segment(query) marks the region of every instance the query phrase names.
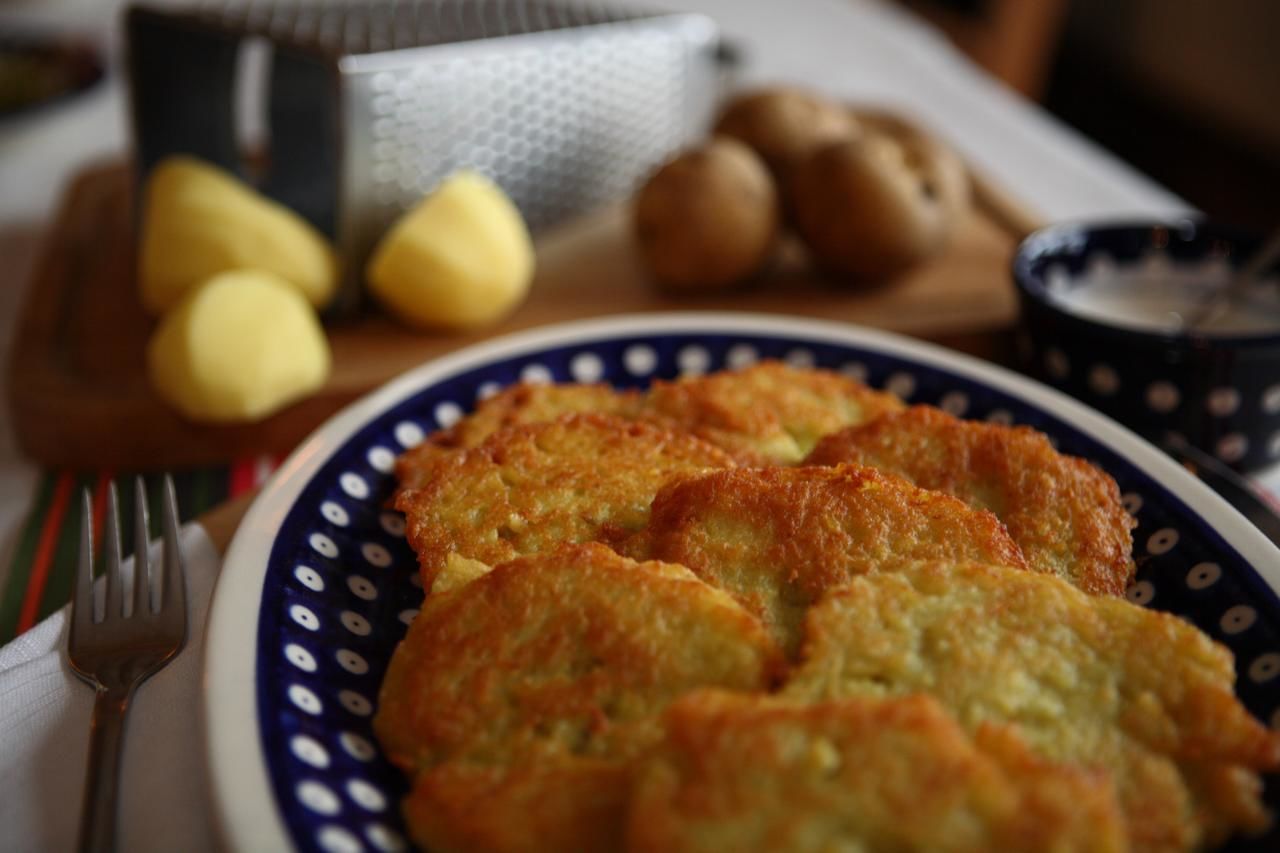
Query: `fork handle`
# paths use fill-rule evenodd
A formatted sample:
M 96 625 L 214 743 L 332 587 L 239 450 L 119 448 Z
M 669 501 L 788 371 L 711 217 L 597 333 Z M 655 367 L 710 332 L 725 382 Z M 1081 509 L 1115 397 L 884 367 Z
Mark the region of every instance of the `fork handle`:
M 110 688 L 99 685 L 96 691 L 91 727 L 88 762 L 85 780 L 78 849 L 83 853 L 107 853 L 116 849 L 116 824 L 124 719 L 132 694 L 132 688 Z

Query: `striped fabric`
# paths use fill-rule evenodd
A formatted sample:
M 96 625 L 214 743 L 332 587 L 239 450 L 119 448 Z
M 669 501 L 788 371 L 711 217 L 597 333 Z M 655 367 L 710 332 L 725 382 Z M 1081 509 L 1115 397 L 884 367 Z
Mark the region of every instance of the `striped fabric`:
M 63 471 L 45 473 L 40 479 L 35 497 L 21 532 L 4 587 L 0 591 L 0 645 L 28 629 L 69 600 L 79 544 L 80 494 L 87 489 L 91 495 L 96 544 L 102 541 L 101 528 L 106 509 L 107 482 L 114 476 L 121 491 L 121 519 L 125 556 L 132 551 L 132 473 L 100 472 L 89 474 Z M 186 522 L 223 502 L 260 485 L 282 461 L 280 457 L 260 456 L 225 467 L 174 472 L 180 516 Z M 152 535 L 159 535 L 159 503 L 161 474 L 146 474 Z

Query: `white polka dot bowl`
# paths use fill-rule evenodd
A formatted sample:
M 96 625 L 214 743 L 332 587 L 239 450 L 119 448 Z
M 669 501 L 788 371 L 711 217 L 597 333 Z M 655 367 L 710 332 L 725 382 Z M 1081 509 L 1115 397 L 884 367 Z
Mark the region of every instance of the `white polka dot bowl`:
M 1280 281 L 1274 266 L 1240 297 L 1223 304 L 1208 321 L 1188 329 L 1197 307 L 1223 288 L 1258 246 L 1258 241 L 1207 223 L 1185 221 L 1161 224 L 1096 226 L 1069 224 L 1049 227 L 1030 236 L 1018 249 L 1013 266 L 1022 309 L 1021 360 L 1027 372 L 1097 408 L 1156 442 L 1184 440 L 1239 471 L 1258 470 L 1280 461 Z
M 963 417 L 1030 425 L 1045 432 L 1065 452 L 1093 459 L 1115 477 L 1136 520 L 1135 553 L 1140 572 L 1127 595 L 1138 604 L 1179 613 L 1228 646 L 1236 656 L 1239 695 L 1254 714 L 1276 726 L 1280 720 L 1280 551 L 1225 502 L 1154 447 L 1082 404 L 1033 381 L 967 357 L 900 337 L 839 324 L 748 315 L 667 314 L 592 321 L 535 330 L 467 349 L 416 369 L 341 412 L 304 442 L 272 478 L 242 523 L 226 558 L 214 597 L 207 635 L 204 714 L 216 818 L 227 847 L 244 850 L 395 851 L 410 845 L 397 807 L 406 783 L 380 752 L 370 729 L 380 682 L 391 654 L 421 604 L 422 592 L 400 515 L 386 510 L 395 456 L 512 381 L 606 381 L 622 387 L 645 386 L 651 379 L 746 365 L 762 357 L 835 369 L 916 402 L 935 404 Z M 1267 801 L 1280 806 L 1280 780 L 1270 780 Z M 1280 834 L 1274 833 L 1253 849 L 1280 849 Z

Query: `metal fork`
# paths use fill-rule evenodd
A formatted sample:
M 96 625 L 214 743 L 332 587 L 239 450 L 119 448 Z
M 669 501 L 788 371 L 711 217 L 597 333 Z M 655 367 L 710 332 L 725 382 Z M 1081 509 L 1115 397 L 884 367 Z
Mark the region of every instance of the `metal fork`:
M 114 482 L 109 487 L 104 549 L 105 571 L 105 599 L 101 621 L 95 621 L 93 574 L 93 528 L 91 502 L 87 489 L 82 496 L 82 519 L 79 558 L 74 584 L 68 652 L 73 671 L 96 689 L 78 847 L 83 851 L 107 851 L 115 849 L 119 773 L 125 716 L 134 691 L 140 683 L 167 664 L 186 643 L 187 614 L 184 572 L 179 546 L 176 499 L 172 479 L 166 474 L 163 489 L 163 571 L 149 571 L 149 527 L 145 485 L 141 477 L 135 478 L 134 579 L 131 609 L 126 616 L 121 563 L 119 506 Z

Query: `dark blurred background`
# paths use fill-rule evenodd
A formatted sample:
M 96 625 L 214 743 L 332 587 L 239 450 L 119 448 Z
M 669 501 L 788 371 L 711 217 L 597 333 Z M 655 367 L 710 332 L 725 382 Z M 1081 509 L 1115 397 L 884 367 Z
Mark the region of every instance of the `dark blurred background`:
M 966 54 L 1065 121 L 1215 218 L 1260 231 L 1280 225 L 1280 5 L 1276 0 L 1238 0 L 1216 3 L 1205 0 L 903 0 L 904 4 L 941 27 Z

